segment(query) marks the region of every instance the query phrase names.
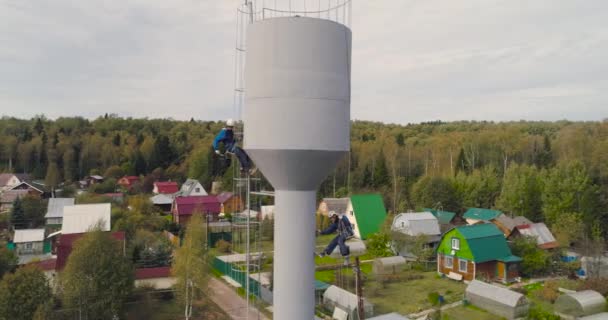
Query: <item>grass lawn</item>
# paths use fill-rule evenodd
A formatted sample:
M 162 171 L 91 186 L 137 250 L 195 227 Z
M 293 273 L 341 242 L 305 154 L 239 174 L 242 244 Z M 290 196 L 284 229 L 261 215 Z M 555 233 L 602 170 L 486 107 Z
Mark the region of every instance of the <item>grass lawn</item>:
M 128 308 L 125 319 L 132 320 L 140 319 L 155 320 L 167 320 L 184 319 L 184 307 L 178 304 L 174 299 L 168 300 L 161 300 L 157 299 L 145 301 L 145 300 L 128 305 Z M 206 319 L 213 320 L 228 319 L 228 315 L 223 312 L 219 307 L 209 300 L 205 299 L 205 302 L 196 304 L 193 309 L 193 317 L 190 319 Z
M 489 313 L 485 311 L 472 306 L 461 306 L 449 309 L 442 312 L 442 320 L 494 320 L 499 319 L 498 316 Z
M 374 305 L 374 309 L 375 313 L 380 314 L 392 312 L 397 312 L 401 314 L 409 314 L 425 310 L 431 308 L 432 306 L 428 299 L 429 293 L 436 292 L 444 296 L 446 304 L 461 300 L 466 287 L 463 283 L 443 278 L 438 278 L 435 272 L 424 272 L 411 270 L 401 272 L 398 278 L 387 281 L 384 284 L 371 276 L 364 282 L 364 294 Z M 414 278 L 422 277 L 418 279 Z
M 315 274 L 315 278 L 320 281 L 330 284 L 334 284 L 335 280 L 336 270 L 326 270 L 324 271 L 317 271 Z M 372 263 L 361 264 L 361 269 L 362 273 L 366 276 L 371 274 L 372 270 Z M 349 278 L 353 277 L 353 273 L 352 268 L 344 268 L 343 275 Z M 339 263 L 341 262 L 336 262 Z
M 542 291 L 544 288 L 545 283 L 541 282 L 537 282 L 523 286 L 526 290 L 526 297 L 535 305 L 540 306 L 544 310 L 548 312 L 553 312 L 554 306 L 552 302 L 544 299 L 541 297 L 543 296 Z M 561 279 L 557 280 L 551 280 L 557 283 L 557 287 L 572 290 L 577 290 L 580 285 L 580 281 L 569 279 Z

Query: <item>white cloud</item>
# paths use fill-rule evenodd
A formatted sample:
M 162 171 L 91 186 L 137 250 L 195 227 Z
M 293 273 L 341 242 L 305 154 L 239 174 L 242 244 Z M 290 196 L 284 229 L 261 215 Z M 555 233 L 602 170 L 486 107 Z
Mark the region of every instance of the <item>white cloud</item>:
M 533 119 L 601 119 L 608 116 L 608 66 L 604 61 L 608 53 L 608 3 L 602 0 L 482 0 L 454 1 L 375 0 L 353 2 L 353 87 L 352 118 L 406 123 L 439 119 L 448 120 L 471 119 L 504 120 Z M 232 116 L 235 30 L 235 10 L 241 0 L 98 0 L 92 1 L 50 0 L 0 0 L 0 114 L 27 116 L 44 113 L 51 117 L 70 115 L 96 116 L 107 112 L 133 116 L 216 119 Z M 317 1 L 307 0 L 307 6 L 312 9 Z

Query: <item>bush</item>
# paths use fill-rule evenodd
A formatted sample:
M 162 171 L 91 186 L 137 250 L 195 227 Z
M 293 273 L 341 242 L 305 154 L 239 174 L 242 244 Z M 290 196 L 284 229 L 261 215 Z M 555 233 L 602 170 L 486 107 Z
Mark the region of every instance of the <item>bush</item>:
M 554 303 L 553 302 L 558 298 L 559 294 L 559 290 L 558 292 L 559 284 L 555 281 L 551 281 L 551 280 L 545 282 L 543 287 L 542 288 L 542 289 L 536 291 L 535 293 L 538 298 L 548 302 Z
M 584 280 L 579 289 L 580 290 L 593 290 L 598 292 L 604 296 L 608 295 L 608 278 L 589 278 L 585 280 Z
M 530 308 L 527 318 L 525 319 L 530 320 L 560 320 L 560 317 L 542 309 L 541 307 L 537 306 Z
M 435 306 L 439 304 L 439 293 L 435 292 L 432 292 L 428 294 L 428 300 L 431 304 L 431 305 Z
M 372 256 L 377 257 L 389 257 L 394 255 L 390 248 L 390 238 L 388 234 L 382 233 L 373 233 L 369 238 L 367 242 L 367 247 L 368 251 Z
M 216 243 L 216 247 L 218 250 L 219 251 L 223 253 L 230 253 L 231 251 L 231 243 L 222 239 L 221 239 Z

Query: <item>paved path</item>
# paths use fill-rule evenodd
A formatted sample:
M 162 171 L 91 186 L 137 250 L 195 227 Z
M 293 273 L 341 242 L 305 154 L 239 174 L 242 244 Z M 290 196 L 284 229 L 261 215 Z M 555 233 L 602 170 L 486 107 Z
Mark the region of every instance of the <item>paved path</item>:
M 430 309 L 417 313 L 408 315 L 409 318 L 421 320 L 419 319 L 426 319 L 427 315 L 428 315 L 436 310 L 434 309 Z M 459 301 L 443 306 L 441 308 L 442 311 L 457 307 L 463 304 L 463 302 L 462 301 Z
M 247 319 L 246 305 L 246 301 L 236 293 L 234 288 L 216 278 L 211 278 L 208 285 L 210 299 L 219 306 L 223 310 L 234 320 L 242 320 L 246 319 L 253 320 L 269 320 L 264 314 L 260 313 L 258 319 L 258 312 L 253 306 L 249 312 L 249 316 Z

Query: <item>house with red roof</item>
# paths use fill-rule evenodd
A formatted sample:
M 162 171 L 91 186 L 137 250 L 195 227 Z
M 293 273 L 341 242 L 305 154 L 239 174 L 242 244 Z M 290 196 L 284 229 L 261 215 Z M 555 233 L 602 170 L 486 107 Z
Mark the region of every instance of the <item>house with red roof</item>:
M 131 189 L 135 183 L 140 181 L 139 177 L 135 176 L 125 176 L 118 180 L 117 184 L 121 186 L 126 189 Z
M 221 210 L 221 204 L 216 196 L 210 195 L 205 196 L 176 197 L 171 210 L 174 222 L 178 223 L 183 226 L 185 226 L 193 214 L 197 214 L 212 215 L 212 220 L 216 220 Z
M 139 268 L 135 270 L 135 287 L 152 287 L 158 290 L 161 289 L 169 289 L 175 285 L 176 281 L 175 277 L 171 277 L 171 268 L 167 266 L 163 267 L 145 268 Z
M 64 269 L 67 263 L 69 257 L 73 249 L 74 243 L 84 235 L 87 233 L 73 233 L 71 234 L 61 234 L 55 243 L 55 247 L 57 258 L 55 266 L 55 271 L 59 272 Z M 126 239 L 125 232 L 121 231 L 111 232 L 110 234 L 112 238 L 121 242 L 122 246 L 123 255 L 126 254 Z
M 156 194 L 174 194 L 178 192 L 179 188 L 177 183 L 172 181 L 168 181 L 164 182 L 154 182 L 154 186 L 153 193 Z
M 231 192 L 223 192 L 216 196 L 221 205 L 221 212 L 225 214 L 231 214 L 240 212 L 244 210 L 244 204 L 240 196 L 236 195 Z

